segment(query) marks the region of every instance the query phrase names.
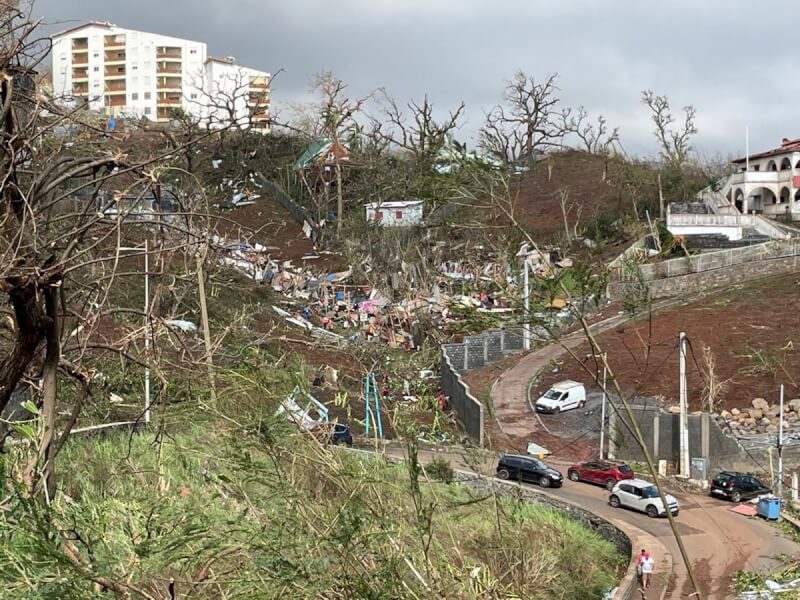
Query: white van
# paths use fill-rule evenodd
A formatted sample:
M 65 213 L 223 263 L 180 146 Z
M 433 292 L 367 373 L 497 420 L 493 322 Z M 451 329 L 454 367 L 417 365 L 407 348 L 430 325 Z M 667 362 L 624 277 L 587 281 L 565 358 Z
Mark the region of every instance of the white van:
M 571 380 L 567 380 L 554 385 L 543 395 L 536 401 L 535 406 L 536 412 L 545 413 L 557 413 L 576 408 L 582 408 L 586 402 L 586 392 L 583 384 Z

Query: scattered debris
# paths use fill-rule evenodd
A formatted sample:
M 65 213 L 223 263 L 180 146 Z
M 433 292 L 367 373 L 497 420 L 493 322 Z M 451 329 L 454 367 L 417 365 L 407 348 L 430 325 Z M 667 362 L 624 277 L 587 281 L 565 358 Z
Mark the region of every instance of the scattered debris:
M 177 319 L 173 319 L 171 320 L 165 320 L 164 323 L 168 326 L 181 331 L 185 333 L 194 333 L 198 331 L 197 325 L 189 321 Z
M 533 442 L 528 442 L 526 452 L 530 455 L 535 456 L 539 458 L 543 458 L 550 455 L 552 453 L 545 448 Z

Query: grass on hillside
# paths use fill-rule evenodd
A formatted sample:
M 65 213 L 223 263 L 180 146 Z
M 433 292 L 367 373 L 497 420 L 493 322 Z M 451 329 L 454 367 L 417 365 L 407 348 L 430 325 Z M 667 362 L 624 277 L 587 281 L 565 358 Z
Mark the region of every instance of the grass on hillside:
M 263 420 L 259 426 L 210 419 L 172 431 L 73 438 L 60 458 L 61 490 L 49 511 L 10 490 L 0 522 L 0 596 L 31 599 L 105 597 L 83 572 L 64 557 L 64 540 L 68 538 L 96 574 L 128 584 L 155 599 L 167 598 L 169 582 L 173 580 L 178 597 L 207 598 L 597 598 L 611 587 L 623 562 L 615 548 L 561 513 L 508 498 L 479 497 L 463 486 L 427 481 L 423 471 L 320 446 L 312 437 L 290 433 L 285 421 Z M 9 455 L 7 467 L 16 468 Z

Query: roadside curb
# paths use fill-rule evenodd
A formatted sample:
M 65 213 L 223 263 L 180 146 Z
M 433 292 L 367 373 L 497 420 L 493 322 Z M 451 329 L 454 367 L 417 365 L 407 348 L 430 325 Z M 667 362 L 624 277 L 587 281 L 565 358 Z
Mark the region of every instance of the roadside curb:
M 567 499 L 544 491 L 531 488 L 524 488 L 517 482 L 507 481 L 491 478 L 494 485 L 524 489 L 529 493 L 555 499 L 560 503 L 566 504 L 606 522 L 624 534 L 630 542 L 631 552 L 628 566 L 616 589 L 616 593 L 610 598 L 614 600 L 630 600 L 638 589 L 637 572 L 637 557 L 640 548 L 645 548 L 655 556 L 659 557 L 657 565 L 657 577 L 663 586 L 660 596 L 660 600 L 666 598 L 669 585 L 674 570 L 674 561 L 672 555 L 664 544 L 651 535 L 636 526 L 621 520 L 598 515 Z M 475 473 L 454 468 L 454 472 L 467 477 L 474 477 Z

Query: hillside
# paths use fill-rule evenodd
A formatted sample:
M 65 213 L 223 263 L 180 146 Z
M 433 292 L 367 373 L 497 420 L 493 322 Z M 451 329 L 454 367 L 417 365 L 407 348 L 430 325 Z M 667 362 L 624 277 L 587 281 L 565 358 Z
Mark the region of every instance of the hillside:
M 800 369 L 800 315 L 790 309 L 797 299 L 798 278 L 785 275 L 734 286 L 727 290 L 710 294 L 687 305 L 654 314 L 652 318 L 631 323 L 600 335 L 597 343 L 608 353 L 610 364 L 623 390 L 630 393 L 661 398 L 666 407 L 678 402 L 678 336 L 680 331 L 686 331 L 691 345 L 687 362 L 689 406 L 693 410 L 700 410 L 707 367 L 703 348 L 708 348 L 713 358 L 715 378 L 724 385 L 716 409 L 746 408 L 754 398 L 766 398 L 771 404 L 777 401 L 779 384 L 786 384 L 786 400 L 800 396 L 797 374 Z M 533 391 L 539 392 L 554 381 L 568 378 L 589 381 L 591 376 L 581 364 L 567 357 L 557 373 L 548 373 Z M 588 347 L 581 347 L 576 353 L 583 361 L 589 351 Z M 595 361 L 589 357 L 584 364 L 591 371 L 595 370 Z
M 564 219 L 561 203 L 562 194 L 566 194 L 567 221 L 572 231 L 578 222 L 579 232 L 584 229 L 589 237 L 594 237 L 596 227 L 605 227 L 621 215 L 643 209 L 643 198 L 657 198 L 656 178 L 648 167 L 627 161 L 620 157 L 605 157 L 574 150 L 550 154 L 537 162 L 529 172 L 511 176 L 509 195 L 514 215 L 518 223 L 544 241 L 554 240 L 564 236 Z M 488 209 L 493 203 L 487 199 L 481 210 L 473 213 L 473 217 L 488 226 L 509 223 L 509 218 L 496 206 Z

